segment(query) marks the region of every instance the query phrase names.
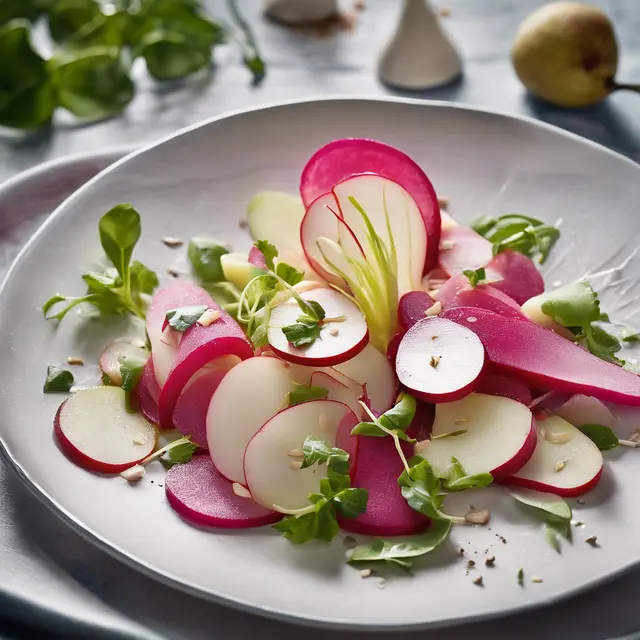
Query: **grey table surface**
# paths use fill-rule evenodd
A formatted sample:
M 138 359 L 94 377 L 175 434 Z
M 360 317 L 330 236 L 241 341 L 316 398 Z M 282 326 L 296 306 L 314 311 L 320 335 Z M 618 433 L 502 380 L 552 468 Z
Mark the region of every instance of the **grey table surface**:
M 259 618 L 199 600 L 154 582 L 115 560 L 79 536 L 28 493 L 10 469 L 0 463 L 0 588 L 10 574 L 20 573 L 27 588 L 20 593 L 0 594 L 0 638 L 203 638 L 236 640 L 254 635 L 272 639 L 302 634 L 309 640 L 331 637 L 337 640 L 352 640 L 362 635 L 336 631 L 302 629 L 288 624 Z M 225 111 L 277 101 L 317 95 L 357 95 L 380 96 L 390 93 L 375 78 L 375 61 L 398 16 L 400 0 L 369 0 L 354 31 L 323 41 L 262 20 L 258 0 L 242 0 L 241 5 L 253 22 L 269 67 L 266 81 L 259 87 L 252 87 L 237 50 L 230 46 L 219 49 L 214 77 L 173 90 L 142 79 L 138 96 L 123 116 L 88 127 L 59 122 L 56 127 L 24 140 L 0 140 L 0 182 L 45 161 L 66 155 L 128 144 L 144 145 L 180 128 Z M 462 81 L 411 97 L 457 101 L 535 117 L 591 139 L 640 162 L 640 96 L 619 92 L 601 105 L 579 111 L 553 108 L 526 95 L 514 75 L 507 58 L 511 40 L 520 21 L 545 0 L 433 0 L 434 7 L 450 9 L 450 16 L 442 19 L 465 59 L 465 73 Z M 578 638 L 588 640 L 639 636 L 640 569 L 570 600 L 508 618 L 437 631 L 396 635 L 404 640 L 416 638 L 444 640 L 494 636 L 500 638 Z M 640 82 L 640 0 L 591 0 L 606 10 L 615 22 L 621 46 L 620 80 Z M 216 15 L 225 15 L 222 1 L 206 2 Z

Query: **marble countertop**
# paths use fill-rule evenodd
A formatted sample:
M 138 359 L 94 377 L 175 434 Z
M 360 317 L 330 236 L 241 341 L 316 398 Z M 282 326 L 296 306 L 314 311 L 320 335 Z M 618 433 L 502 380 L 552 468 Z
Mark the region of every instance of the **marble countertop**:
M 267 640 L 303 634 L 307 640 L 318 640 L 330 636 L 328 631 L 307 630 L 225 609 L 173 591 L 140 575 L 86 542 L 27 493 L 9 469 L 0 465 L 0 484 L 5 487 L 0 522 L 0 575 L 2 558 L 32 578 L 30 592 L 14 597 L 0 597 L 0 637 L 131 638 L 207 638 L 236 640 L 258 634 Z M 243 0 L 240 4 L 256 24 L 256 33 L 269 69 L 263 85 L 253 88 L 236 47 L 221 47 L 216 54 L 218 64 L 212 78 L 186 84 L 179 88 L 159 86 L 141 78 L 139 95 L 121 117 L 90 126 L 80 126 L 61 120 L 56 126 L 24 139 L 0 139 L 0 182 L 38 164 L 65 155 L 125 145 L 144 145 L 189 124 L 231 110 L 299 97 L 337 95 L 385 96 L 390 92 L 378 82 L 375 73 L 377 55 L 391 33 L 399 11 L 399 0 L 368 0 L 354 30 L 323 40 L 261 20 L 258 0 Z M 640 162 L 640 95 L 620 92 L 600 105 L 579 111 L 554 108 L 526 95 L 510 67 L 508 52 L 518 23 L 544 0 L 431 0 L 434 7 L 451 12 L 442 21 L 464 57 L 465 73 L 459 82 L 427 92 L 394 95 L 463 102 L 538 118 L 593 140 Z M 500 638 L 577 638 L 588 640 L 630 637 L 640 628 L 640 571 L 635 571 L 609 584 L 561 604 L 501 620 L 427 633 L 397 635 L 403 639 L 443 640 L 494 636 Z M 637 0 L 590 0 L 607 11 L 616 24 L 621 50 L 619 80 L 640 83 L 640 5 Z M 210 0 L 206 3 L 215 15 L 224 15 L 224 2 Z M 353 640 L 358 634 L 331 632 L 332 640 Z

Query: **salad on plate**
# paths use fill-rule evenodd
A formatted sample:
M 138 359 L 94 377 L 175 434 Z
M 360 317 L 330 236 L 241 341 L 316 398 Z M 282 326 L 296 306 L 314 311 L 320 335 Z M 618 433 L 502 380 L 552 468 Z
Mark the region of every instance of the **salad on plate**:
M 233 253 L 220 237 L 161 238 L 166 247 L 186 254 L 189 270 L 167 269 L 173 279 L 161 287 L 157 274 L 133 257 L 141 231 L 141 216 L 130 203 L 116 205 L 99 220 L 99 235 L 106 261 L 81 275 L 87 291 L 75 297 L 56 294 L 42 306 L 46 319 L 59 322 L 73 309 L 90 320 L 128 315 L 134 332 L 114 336 L 100 357 L 101 380 L 91 385 L 74 383 L 85 360 L 71 354 L 66 364 L 49 364 L 44 393 L 69 393 L 56 412 L 53 428 L 60 449 L 76 466 L 133 484 L 144 480 L 147 464 L 164 464 L 166 499 L 176 514 L 194 526 L 234 529 L 269 526 L 296 545 L 315 540 L 330 542 L 343 530 L 350 547 L 346 559 L 366 576 L 384 564 L 406 569 L 446 540 L 453 527 L 486 526 L 492 513 L 482 502 L 483 488 L 494 484 L 542 520 L 551 547 L 571 537 L 571 508 L 565 498 L 583 496 L 600 482 L 606 449 L 639 446 L 637 432 L 622 438 L 615 432 L 618 405 L 640 406 L 640 377 L 620 357 L 622 346 L 638 335 L 607 317 L 588 278 L 547 290 L 537 265 L 545 262 L 560 236 L 559 227 L 518 213 L 479 217 L 464 227 L 445 212 L 446 198 L 438 198 L 425 172 L 402 151 L 370 139 L 339 139 L 315 152 L 302 171 L 299 196 L 265 190 L 249 203 L 246 225 L 255 242 L 248 253 Z M 447 503 L 449 495 L 474 489 L 474 506 L 463 512 Z

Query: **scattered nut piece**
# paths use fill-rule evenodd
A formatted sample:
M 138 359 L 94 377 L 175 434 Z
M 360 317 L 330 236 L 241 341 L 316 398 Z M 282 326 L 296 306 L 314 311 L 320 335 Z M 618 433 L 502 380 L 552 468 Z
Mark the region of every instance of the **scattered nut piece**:
M 433 335 L 431 338 L 432 341 L 435 341 L 438 337 L 437 335 Z
M 577 499 L 576 501 L 578 505 L 585 505 L 586 503 L 586 501 L 585 500 Z
M 289 464 L 290 468 L 293 470 L 300 470 L 302 467 L 302 461 L 296 460 L 291 460 Z
M 446 209 L 448 206 L 450 202 L 450 198 L 445 196 L 438 196 L 437 198 L 438 204 L 441 209 Z
M 476 565 L 475 561 L 471 560 L 470 559 L 467 563 L 467 568 L 474 568 Z
M 132 439 L 133 444 L 140 445 L 144 444 L 146 440 L 146 439 L 143 433 L 139 433 Z
M 338 327 L 334 326 L 332 326 L 329 330 L 329 334 L 334 337 L 338 335 L 339 331 Z
M 304 453 L 302 449 L 297 448 L 291 450 L 286 454 L 290 457 L 296 458 L 303 457 L 304 457 Z
M 495 562 L 495 556 L 490 556 L 486 558 L 485 559 L 485 565 L 490 567 L 494 566 Z
M 69 356 L 67 359 L 67 363 L 70 365 L 83 365 L 84 363 L 83 359 L 76 357 Z
M 197 325 L 198 324 L 205 327 L 209 326 L 219 319 L 220 315 L 219 311 L 215 309 L 207 309 L 200 317 L 197 321 Z
M 436 368 L 440 362 L 441 356 L 431 356 L 430 359 L 429 363 L 431 367 Z
M 548 442 L 555 444 L 564 444 L 568 442 L 572 439 L 572 434 L 568 432 L 556 432 L 546 429 L 542 430 L 543 439 Z
M 624 447 L 633 448 L 640 446 L 637 442 L 629 440 L 621 439 L 619 439 L 618 442 L 619 445 Z
M 434 316 L 439 314 L 442 310 L 442 305 L 440 301 L 434 303 L 431 307 L 424 312 L 426 316 Z
M 484 509 L 473 510 L 469 511 L 464 517 L 465 521 L 472 524 L 479 525 L 483 525 L 488 523 L 490 519 L 490 513 L 489 509 L 483 508 Z
M 562 286 L 562 282 L 558 280 L 557 280 L 553 282 L 552 285 L 554 288 L 558 288 Z
M 441 8 L 439 11 L 439 15 L 442 17 L 449 17 L 451 14 L 451 9 L 447 8 Z M 440 198 L 437 199 L 440 200 Z
M 536 576 L 532 576 L 531 578 L 531 582 L 534 583 L 542 583 L 543 581 L 544 580 L 540 577 Z
M 571 521 L 571 525 L 572 525 L 575 527 L 580 527 L 585 526 L 585 523 L 581 521 Z
M 243 230 L 245 230 L 249 229 L 249 226 L 248 221 L 244 220 L 241 220 L 239 223 L 239 228 Z
M 458 553 L 460 556 L 464 556 L 465 552 L 466 551 L 462 548 L 461 547 L 458 551 Z
M 364 579 L 372 575 L 372 570 L 370 569 L 364 569 L 360 571 L 360 577 Z
M 475 577 L 472 581 L 475 585 L 482 586 L 483 586 L 483 578 L 480 574 L 479 576 Z
M 177 270 L 172 268 L 168 268 L 167 271 L 168 275 L 173 276 L 171 277 L 177 278 L 180 276 L 180 272 Z
M 232 485 L 232 489 L 235 495 L 239 496 L 238 497 L 250 499 L 252 498 L 250 491 L 243 485 L 239 483 L 235 482 Z
M 585 540 L 585 542 L 595 548 L 599 546 L 597 542 L 597 536 L 593 535 L 592 535 Z
M 135 465 L 120 473 L 120 476 L 127 481 L 131 483 L 137 482 L 143 478 L 146 473 L 145 468 L 141 465 Z
M 640 429 L 636 429 L 636 430 L 627 436 L 627 440 L 638 443 L 640 443 Z
M 163 244 L 170 248 L 176 248 L 182 246 L 184 243 L 184 241 L 180 239 L 173 237 L 163 237 L 161 240 Z
M 558 461 L 555 466 L 555 470 L 556 472 L 560 472 L 565 466 L 565 461 Z

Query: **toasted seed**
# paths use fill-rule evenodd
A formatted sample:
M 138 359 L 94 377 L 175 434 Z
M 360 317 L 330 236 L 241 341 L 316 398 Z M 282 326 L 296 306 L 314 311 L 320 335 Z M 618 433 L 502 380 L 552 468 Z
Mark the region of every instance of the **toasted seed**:
M 304 457 L 304 453 L 302 449 L 297 448 L 291 450 L 286 454 L 290 457 L 296 458 L 303 457 Z
M 618 442 L 619 445 L 624 447 L 633 448 L 640 446 L 637 442 L 629 440 L 621 439 L 619 439 Z
M 244 220 L 241 220 L 239 223 L 239 228 L 243 230 L 249 229 L 249 226 L 248 221 Z
M 558 461 L 555 466 L 555 470 L 556 472 L 560 472 L 565 466 L 565 461 Z
M 302 467 L 302 461 L 296 460 L 291 460 L 289 464 L 290 468 L 293 470 L 300 470 Z
M 338 335 L 339 334 L 339 330 L 338 327 L 334 326 L 332 326 L 329 330 L 329 334 L 334 337 Z
M 450 198 L 445 196 L 438 196 L 437 198 L 439 207 L 442 209 L 446 209 L 448 207 L 450 200 Z
M 141 465 L 135 465 L 125 470 L 120 473 L 121 477 L 131 483 L 137 482 L 143 478 L 146 473 L 145 468 Z
M 439 250 L 442 251 L 448 251 L 453 249 L 456 245 L 457 244 L 453 241 L 449 240 L 445 240 L 440 243 Z
M 431 307 L 424 312 L 426 316 L 434 316 L 439 314 L 442 310 L 442 305 L 439 301 L 434 303 Z
M 437 368 L 441 358 L 441 356 L 435 356 L 431 355 L 429 363 L 432 368 Z
M 483 586 L 483 577 L 480 575 L 475 578 L 471 581 L 476 585 L 481 586 Z
M 573 437 L 571 433 L 565 432 L 560 432 L 560 433 L 545 429 L 543 429 L 542 434 L 545 441 L 555 444 L 564 444 L 570 441 Z
M 439 15 L 442 17 L 449 17 L 451 14 L 451 9 L 447 8 L 441 8 L 439 11 Z
M 534 583 L 542 583 L 543 581 L 544 580 L 540 577 L 536 576 L 532 576 L 531 578 L 531 582 Z
M 182 274 L 177 270 L 172 268 L 168 268 L 167 271 L 168 275 L 169 275 L 175 278 L 177 278 Z
M 458 552 L 458 553 L 460 556 L 464 556 L 465 552 L 466 551 L 462 548 L 460 548 Z
M 597 547 L 599 546 L 597 542 L 597 536 L 593 535 L 592 535 L 585 540 L 585 542 L 593 547 Z
M 214 323 L 220 316 L 220 312 L 215 309 L 207 309 L 200 317 L 196 323 L 202 326 L 207 327 Z
M 467 563 L 467 568 L 474 568 L 476 565 L 475 561 L 471 560 L 470 559 Z
M 466 319 L 468 323 L 473 323 L 477 321 L 477 318 L 473 316 L 471 316 Z
M 146 440 L 145 435 L 142 433 L 138 433 L 132 440 L 133 444 L 140 445 L 144 444 Z
M 67 359 L 67 363 L 70 365 L 83 365 L 84 363 L 83 359 L 76 357 L 69 356 Z
M 576 501 L 578 505 L 585 505 L 586 503 L 586 501 L 585 500 L 577 499 Z
M 161 240 L 163 244 L 170 248 L 176 248 L 182 246 L 184 243 L 184 241 L 180 239 L 173 237 L 163 237 Z
M 361 578 L 366 578 L 372 575 L 372 570 L 370 569 L 364 569 L 360 571 L 360 574 Z
M 469 523 L 479 525 L 483 525 L 488 523 L 490 519 L 490 513 L 489 509 L 483 508 L 482 509 L 474 510 L 469 511 L 464 517 L 465 521 Z
M 486 558 L 485 559 L 485 565 L 488 566 L 494 566 L 495 562 L 495 556 L 490 556 Z

